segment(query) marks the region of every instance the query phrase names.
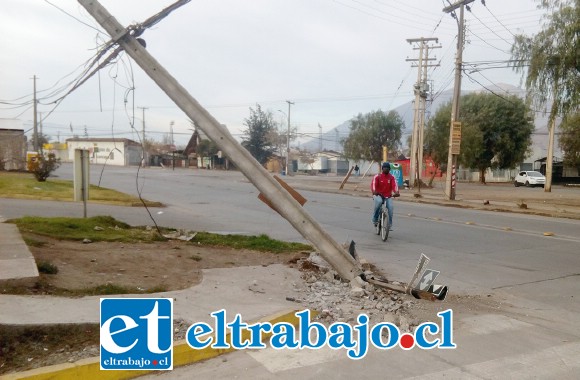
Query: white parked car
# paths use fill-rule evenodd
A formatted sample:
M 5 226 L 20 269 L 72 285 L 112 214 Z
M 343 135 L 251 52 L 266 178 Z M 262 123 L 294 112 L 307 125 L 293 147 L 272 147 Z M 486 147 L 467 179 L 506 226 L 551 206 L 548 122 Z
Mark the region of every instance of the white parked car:
M 514 182 L 515 188 L 521 185 L 530 186 L 540 186 L 544 187 L 546 180 L 544 175 L 537 171 L 520 171 L 516 176 Z

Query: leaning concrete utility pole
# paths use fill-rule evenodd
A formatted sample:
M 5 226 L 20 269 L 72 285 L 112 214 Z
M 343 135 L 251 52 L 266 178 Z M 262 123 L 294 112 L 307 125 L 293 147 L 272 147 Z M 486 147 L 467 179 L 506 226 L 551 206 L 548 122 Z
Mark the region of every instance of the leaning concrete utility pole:
M 318 249 L 320 253 L 338 273 L 343 279 L 351 281 L 360 276 L 362 271 L 349 253 L 331 237 L 271 175 L 235 140 L 226 127 L 221 124 L 190 95 L 146 50 L 135 37 L 135 33 L 139 34 L 143 30 L 126 29 L 96 0 L 77 0 L 86 9 L 107 32 L 111 37 L 114 43 L 119 44 L 126 52 L 184 112 L 193 121 L 200 127 L 211 140 L 215 142 L 224 153 L 234 161 L 239 169 L 270 202 L 279 213 L 292 224 L 295 229 Z
M 454 11 L 455 9 L 460 8 L 460 14 L 458 22 L 458 37 L 456 57 L 455 77 L 450 130 L 448 160 L 446 179 L 446 194 L 449 200 L 455 200 L 456 190 L 456 180 L 457 158 L 459 154 L 461 135 L 461 124 L 457 123 L 459 116 L 459 103 L 461 88 L 462 54 L 464 43 L 464 6 L 475 0 L 461 0 L 443 9 L 444 12 L 449 13 Z

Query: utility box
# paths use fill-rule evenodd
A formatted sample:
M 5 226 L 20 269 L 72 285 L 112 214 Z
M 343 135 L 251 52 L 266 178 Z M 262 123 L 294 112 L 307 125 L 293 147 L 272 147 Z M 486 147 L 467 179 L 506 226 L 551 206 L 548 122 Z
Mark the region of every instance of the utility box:
M 396 163 L 391 163 L 390 166 L 390 173 L 395 177 L 398 187 L 403 186 L 403 174 L 402 167 L 400 164 Z
M 26 154 L 26 164 L 28 172 L 33 170 L 33 164 L 37 162 L 38 160 L 39 153 L 35 151 L 27 151 Z

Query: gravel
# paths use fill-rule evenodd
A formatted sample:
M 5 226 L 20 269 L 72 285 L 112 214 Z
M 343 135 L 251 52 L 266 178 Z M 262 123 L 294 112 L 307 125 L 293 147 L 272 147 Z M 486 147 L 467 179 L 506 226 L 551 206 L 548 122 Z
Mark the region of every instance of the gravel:
M 369 318 L 369 324 L 375 324 L 383 322 L 391 322 L 398 326 L 401 332 L 411 332 L 418 323 L 410 315 L 410 311 L 416 303 L 403 294 L 377 287 L 369 283 L 357 283 L 353 285 L 340 279 L 339 275 L 316 253 L 313 253 L 307 258 L 298 263 L 302 269 L 302 275 L 305 285 L 293 284 L 294 290 L 300 294 L 300 298 L 294 297 L 296 302 L 300 303 L 305 307 L 319 311 L 317 320 L 323 323 L 330 324 L 334 322 L 344 322 L 356 324 L 358 315 L 365 313 Z

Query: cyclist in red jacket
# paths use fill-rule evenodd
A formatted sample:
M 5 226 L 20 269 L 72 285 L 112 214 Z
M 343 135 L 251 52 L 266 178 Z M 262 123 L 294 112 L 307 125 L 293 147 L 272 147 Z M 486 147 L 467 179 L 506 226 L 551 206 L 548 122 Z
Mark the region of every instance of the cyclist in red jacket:
M 376 225 L 378 222 L 379 213 L 381 204 L 385 201 L 390 222 L 390 230 L 393 231 L 393 205 L 392 196 L 396 197 L 400 196 L 396 179 L 390 172 L 390 164 L 387 162 L 383 162 L 381 166 L 382 172 L 374 177 L 371 183 L 371 189 L 373 196 L 374 206 L 372 218 L 372 222 Z

